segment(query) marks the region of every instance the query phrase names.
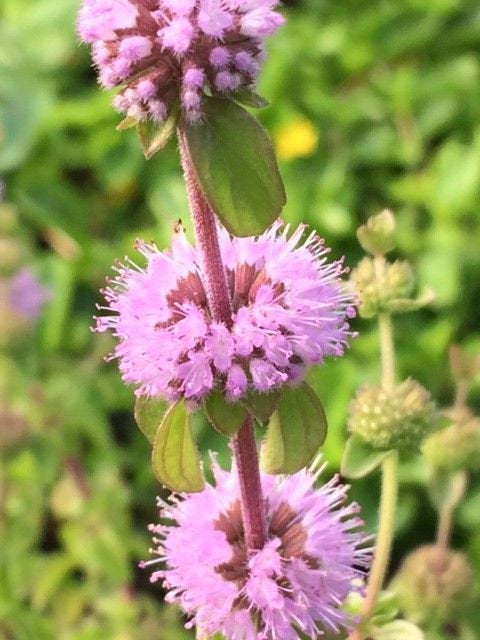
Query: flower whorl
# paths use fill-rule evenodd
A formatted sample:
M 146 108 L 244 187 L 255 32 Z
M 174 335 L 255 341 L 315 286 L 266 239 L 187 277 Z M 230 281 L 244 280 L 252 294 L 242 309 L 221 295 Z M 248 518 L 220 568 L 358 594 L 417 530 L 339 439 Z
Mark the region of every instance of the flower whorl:
M 114 107 L 136 120 L 151 119 L 157 121 L 164 121 L 174 104 L 179 100 L 187 119 L 192 122 L 202 118 L 202 95 L 214 92 L 227 93 L 242 89 L 253 89 L 264 55 L 263 38 L 273 33 L 283 22 L 282 16 L 273 10 L 279 0 L 83 0 L 78 22 L 78 31 L 82 40 L 93 44 L 93 59 L 98 71 L 100 83 L 106 88 L 123 87 L 114 100 Z

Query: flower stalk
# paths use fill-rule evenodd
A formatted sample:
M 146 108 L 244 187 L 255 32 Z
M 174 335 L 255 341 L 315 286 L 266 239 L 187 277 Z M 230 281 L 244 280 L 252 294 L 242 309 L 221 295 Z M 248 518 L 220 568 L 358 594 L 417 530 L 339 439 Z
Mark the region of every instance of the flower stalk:
M 197 244 L 202 258 L 202 267 L 205 279 L 204 284 L 209 307 L 214 319 L 224 323 L 230 329 L 232 322 L 232 307 L 219 245 L 215 216 L 200 190 L 189 155 L 183 133 L 179 130 L 178 135 L 181 160 Z M 232 448 L 240 484 L 242 517 L 247 548 L 250 552 L 261 549 L 264 545 L 266 535 L 264 510 L 257 450 L 253 429 L 253 419 L 248 415 L 233 441 Z
M 364 626 L 368 623 L 374 611 L 385 577 L 388 567 L 394 535 L 396 509 L 398 497 L 398 450 L 392 450 L 385 458 L 382 464 L 382 481 L 379 514 L 379 524 L 373 561 L 369 575 L 366 592 L 366 596 L 363 602 L 361 619 Z M 395 386 L 395 354 L 391 313 L 384 312 L 378 315 L 378 321 L 381 361 L 381 384 L 386 392 L 392 392 Z M 364 636 L 361 626 L 349 635 L 349 640 L 363 640 Z M 376 259 L 376 267 L 381 269 L 384 257 Z
M 374 558 L 369 576 L 366 595 L 363 605 L 362 617 L 365 622 L 369 620 L 373 612 L 384 581 L 390 558 L 395 526 L 395 519 L 398 491 L 398 454 L 397 450 L 392 450 L 384 460 L 382 466 L 382 479 L 381 498 L 379 514 L 379 525 Z

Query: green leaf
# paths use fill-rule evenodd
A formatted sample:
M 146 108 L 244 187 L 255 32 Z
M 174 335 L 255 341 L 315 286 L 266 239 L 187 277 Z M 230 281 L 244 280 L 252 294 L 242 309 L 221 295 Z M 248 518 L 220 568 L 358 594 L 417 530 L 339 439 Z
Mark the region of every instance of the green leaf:
M 152 454 L 152 463 L 154 472 L 158 480 L 173 491 L 183 492 L 195 492 L 202 491 L 205 483 L 201 468 L 200 459 L 192 435 L 190 422 L 183 398 L 171 406 L 165 415 L 155 435 Z
M 294 473 L 309 464 L 325 440 L 327 429 L 327 421 L 322 405 L 314 392 L 305 382 L 297 387 L 283 389 L 277 410 L 271 418 L 266 437 L 262 445 L 261 458 L 262 469 L 268 473 Z
M 365 443 L 361 437 L 356 434 L 352 434 L 349 438 L 346 443 L 341 465 L 341 474 L 347 478 L 352 479 L 359 479 L 366 476 L 379 466 L 383 460 L 389 453 L 389 451 L 375 449 Z
M 165 122 L 161 123 L 155 122 L 148 120 L 138 122 L 137 129 L 145 158 L 149 159 L 166 145 L 176 130 L 179 116 L 179 108 L 177 104 L 172 109 Z
M 122 131 L 127 130 L 136 126 L 139 122 L 137 119 L 131 116 L 126 116 L 116 127 L 117 132 L 118 131 Z
M 394 313 L 404 313 L 418 310 L 432 303 L 435 299 L 435 293 L 433 289 L 425 287 L 416 299 L 401 298 L 392 300 L 388 303 L 389 309 Z
M 142 396 L 135 399 L 134 416 L 137 425 L 150 442 L 153 443 L 157 430 L 168 408 L 168 403 L 161 399 Z
M 394 620 L 398 616 L 399 611 L 396 594 L 390 591 L 381 591 L 381 592 L 375 605 L 371 620 L 372 625 L 382 626 Z
M 279 403 L 281 395 L 280 391 L 272 391 L 274 392 L 267 393 L 251 392 L 247 393 L 246 398 L 241 401 L 247 409 L 259 422 L 264 423 L 268 422 L 268 421 L 276 409 Z
M 232 95 L 232 99 L 244 106 L 255 108 L 264 108 L 269 105 L 269 101 L 264 98 L 253 91 L 245 90 L 235 91 Z
M 197 124 L 182 123 L 182 130 L 198 182 L 205 197 L 212 209 L 227 229 L 236 236 L 259 235 L 277 219 L 286 201 L 285 191 L 277 166 L 274 149 L 269 136 L 259 123 L 243 108 L 231 101 L 218 98 L 204 98 L 205 123 Z
M 369 634 L 373 640 L 425 640 L 425 637 L 421 629 L 414 624 L 405 620 L 396 620 L 381 627 L 377 627 L 372 629 Z
M 207 417 L 214 428 L 225 436 L 230 437 L 235 435 L 241 426 L 247 415 L 246 409 L 239 403 L 226 402 L 224 396 L 221 391 L 214 390 L 207 398 L 205 402 L 205 409 Z

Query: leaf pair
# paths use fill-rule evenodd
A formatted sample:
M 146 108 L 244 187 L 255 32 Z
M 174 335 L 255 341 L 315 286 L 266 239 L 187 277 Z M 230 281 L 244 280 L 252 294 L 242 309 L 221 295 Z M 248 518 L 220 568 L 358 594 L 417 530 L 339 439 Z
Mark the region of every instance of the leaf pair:
M 316 394 L 305 382 L 295 387 L 286 387 L 280 392 L 269 394 L 249 394 L 243 403 L 227 403 L 219 391 L 212 392 L 205 403 L 207 416 L 217 430 L 229 437 L 234 436 L 249 413 L 264 424 L 271 415 L 261 450 L 261 466 L 264 471 L 271 474 L 294 473 L 308 465 L 317 453 L 326 438 L 327 424 L 323 408 Z M 136 403 L 135 412 L 136 421 L 153 446 L 152 461 L 154 472 L 160 482 L 175 491 L 193 492 L 202 490 L 205 483 L 201 467 L 201 462 L 192 433 L 189 414 L 186 409 L 184 400 L 180 400 L 168 408 L 165 402 L 154 399 L 139 398 Z
M 236 403 L 228 403 L 220 391 L 213 391 L 207 399 L 205 405 L 207 417 L 216 430 L 229 437 L 235 436 L 248 414 L 253 415 L 260 424 L 268 423 L 267 432 L 262 444 L 261 453 L 261 467 L 267 473 L 275 474 L 286 473 L 295 473 L 309 464 L 325 440 L 327 429 L 327 421 L 321 402 L 309 385 L 303 383 L 296 387 L 286 387 L 279 392 L 267 393 L 249 393 L 245 399 Z

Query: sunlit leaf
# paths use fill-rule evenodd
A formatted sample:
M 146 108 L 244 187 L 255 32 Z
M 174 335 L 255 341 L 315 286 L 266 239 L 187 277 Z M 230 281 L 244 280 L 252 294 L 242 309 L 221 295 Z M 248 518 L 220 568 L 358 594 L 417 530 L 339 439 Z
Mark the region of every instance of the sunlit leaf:
M 153 469 L 158 480 L 173 491 L 186 492 L 196 492 L 204 489 L 204 479 L 199 456 L 193 439 L 189 417 L 183 400 L 178 400 L 166 413 L 155 435 L 153 444 L 152 459 Z
M 361 437 L 356 434 L 352 434 L 347 441 L 344 452 L 341 465 L 341 474 L 347 478 L 352 479 L 358 479 L 364 477 L 373 471 L 381 464 L 383 460 L 389 453 L 389 451 L 375 449 L 368 445 Z
M 144 396 L 136 397 L 134 412 L 135 421 L 140 429 L 151 443 L 153 443 L 156 432 L 168 408 L 168 403 L 162 399 L 156 398 L 152 398 Z
M 299 387 L 283 388 L 277 409 L 271 418 L 261 452 L 261 465 L 264 471 L 275 474 L 282 473 L 294 473 L 309 464 L 325 440 L 327 429 L 327 421 L 322 405 L 314 392 L 306 383 L 302 383 Z

